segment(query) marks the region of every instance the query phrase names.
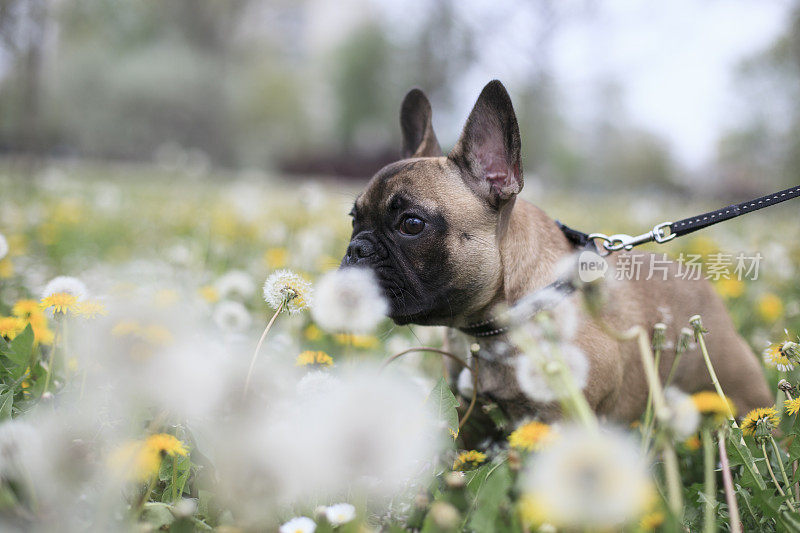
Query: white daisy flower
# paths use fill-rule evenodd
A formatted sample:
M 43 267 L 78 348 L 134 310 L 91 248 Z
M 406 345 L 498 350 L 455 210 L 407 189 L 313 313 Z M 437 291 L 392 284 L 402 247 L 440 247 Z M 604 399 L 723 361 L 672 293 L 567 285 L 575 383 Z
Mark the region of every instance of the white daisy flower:
M 312 312 L 314 319 L 321 328 L 333 332 L 368 333 L 374 330 L 387 313 L 388 307 L 374 273 L 371 269 L 352 267 L 334 271 L 323 276 L 317 284 L 316 297 Z
M 310 518 L 302 516 L 293 518 L 279 527 L 279 533 L 314 533 L 317 527 L 315 522 Z
M 236 298 L 246 300 L 250 298 L 255 294 L 256 286 L 255 282 L 251 276 L 247 272 L 240 270 L 231 270 L 224 274 L 216 281 L 215 286 L 221 298 Z
M 589 370 L 589 363 L 585 354 L 576 346 L 569 344 L 556 344 L 545 342 L 541 342 L 536 353 L 522 354 L 513 359 L 512 363 L 515 368 L 518 383 L 523 393 L 534 401 L 549 402 L 562 397 L 567 391 L 552 386 L 554 380 L 550 375 L 559 371 L 562 364 L 566 366 L 567 372 L 571 374 L 577 386 L 582 390 L 586 386 Z
M 569 426 L 562 429 L 559 439 L 550 446 L 532 457 L 522 479 L 523 490 L 545 514 L 542 518 L 560 528 L 571 529 L 615 530 L 627 523 L 637 519 L 650 503 L 654 489 L 638 445 L 630 436 L 616 429 L 606 428 L 599 432 L 576 426 Z
M 212 317 L 216 325 L 223 331 L 233 333 L 240 333 L 248 329 L 252 322 L 252 317 L 244 305 L 238 302 L 229 300 L 223 301 L 216 305 Z
M 346 503 L 339 503 L 326 507 L 325 512 L 326 519 L 334 526 L 338 526 L 352 521 L 356 515 L 355 508 L 353 505 Z
M 289 314 L 294 314 L 307 308 L 312 298 L 312 291 L 311 284 L 303 278 L 289 270 L 284 269 L 276 271 L 268 277 L 263 287 L 263 295 L 265 300 L 273 309 L 278 310 L 282 304 Z
M 78 301 L 84 300 L 88 294 L 88 290 L 85 284 L 80 280 L 74 277 L 66 276 L 58 276 L 47 283 L 41 294 L 42 299 L 57 293 L 66 293 L 76 297 Z
M 690 396 L 674 386 L 670 386 L 665 392 L 665 396 L 669 412 L 668 426 L 673 430 L 676 437 L 680 440 L 685 440 L 694 434 L 697 430 L 701 419 L 700 414 Z
M 7 241 L 4 235 L 0 233 L 0 260 L 1 260 L 7 255 L 9 250 L 9 246 Z

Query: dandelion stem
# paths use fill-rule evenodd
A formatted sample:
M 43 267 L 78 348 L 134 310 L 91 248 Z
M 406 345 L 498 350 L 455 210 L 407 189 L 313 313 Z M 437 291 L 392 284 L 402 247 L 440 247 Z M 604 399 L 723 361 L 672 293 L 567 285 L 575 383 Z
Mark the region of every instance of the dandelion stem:
M 716 478 L 714 470 L 715 462 L 715 456 L 712 437 L 708 428 L 701 429 L 701 436 L 704 454 L 704 493 L 705 497 L 704 516 L 704 533 L 714 533 L 716 530 L 716 520 L 715 516 L 716 500 Z
M 721 428 L 717 434 L 721 465 L 724 490 L 729 512 L 729 522 L 731 533 L 742 533 L 742 527 L 739 512 L 738 505 L 734 491 L 732 477 L 725 442 L 725 436 L 724 432 Z
M 278 316 L 283 309 L 286 303 L 285 299 L 278 307 L 276 311 L 271 318 L 261 336 L 253 354 L 246 378 L 244 388 L 243 395 L 247 394 L 252 375 L 258 355 L 266 337 Z
M 649 442 L 654 423 L 653 402 L 653 390 L 648 386 L 648 393 L 643 430 L 643 442 Z M 655 361 L 654 365 L 657 372 L 660 366 L 661 354 L 662 351 L 661 344 L 656 345 L 654 357 Z
M 135 516 L 138 517 L 141 513 L 145 505 L 149 499 L 149 496 L 152 491 L 159 473 L 154 473 L 150 478 L 145 489 L 136 505 L 135 511 Z
M 787 504 L 793 513 L 795 509 L 790 499 L 787 498 L 784 491 L 778 482 L 773 471 L 769 457 L 767 453 L 764 440 L 761 440 L 761 447 L 762 451 L 769 474 L 780 495 L 786 498 Z
M 669 387 L 673 379 L 678 367 L 680 361 L 686 349 L 680 344 L 676 348 L 676 353 L 668 375 L 665 381 L 664 386 L 665 389 Z
M 787 502 L 794 512 L 791 490 L 791 485 L 788 479 L 785 469 L 780 451 L 775 440 L 770 433 L 769 439 L 774 452 L 778 461 L 780 471 L 785 485 L 788 492 L 787 498 Z
M 683 513 L 683 501 L 681 484 L 678 467 L 677 455 L 671 441 L 667 441 L 663 448 L 663 454 L 665 475 L 667 483 L 668 499 L 670 510 L 678 522 L 682 521 Z
M 174 454 L 172 460 L 172 469 L 171 490 L 172 494 L 171 495 L 171 499 L 172 503 L 175 503 L 177 496 L 177 454 Z
M 692 325 L 707 368 L 713 384 L 718 395 L 724 400 L 727 400 L 716 374 L 704 339 L 704 331 L 702 325 L 700 315 L 695 315 L 689 319 Z M 732 422 L 734 427 L 738 428 L 738 425 L 727 401 L 725 401 L 728 411 L 728 417 Z
M 470 369 L 470 366 L 461 358 L 450 352 L 436 348 L 424 346 L 419 346 L 417 347 L 412 347 L 397 353 L 391 356 L 385 361 L 381 367 L 381 370 L 385 369 L 390 363 L 404 355 L 416 352 L 427 352 L 436 353 L 451 358 L 465 368 Z
M 792 386 L 786 380 L 782 380 L 778 384 L 778 388 L 784 392 L 786 396 L 787 400 L 791 401 L 793 399 L 791 394 Z M 794 493 L 796 501 L 800 501 L 800 482 L 794 484 Z M 798 462 L 799 461 L 795 460 L 792 463 L 793 478 L 797 478 Z M 797 419 L 799 415 L 795 413 L 795 424 Z

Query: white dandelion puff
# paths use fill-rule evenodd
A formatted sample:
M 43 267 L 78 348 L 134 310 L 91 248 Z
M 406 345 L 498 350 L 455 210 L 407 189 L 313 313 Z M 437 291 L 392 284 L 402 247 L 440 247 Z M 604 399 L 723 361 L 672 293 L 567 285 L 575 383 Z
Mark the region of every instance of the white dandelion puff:
M 309 517 L 302 516 L 293 518 L 280 526 L 279 533 L 314 533 L 317 527 L 315 522 Z
M 244 305 L 238 302 L 227 300 L 219 303 L 215 308 L 212 317 L 215 324 L 224 332 L 236 333 L 240 333 L 248 329 L 252 323 L 252 317 Z
M 247 300 L 255 294 L 256 288 L 255 282 L 250 274 L 241 270 L 231 270 L 224 274 L 216 281 L 215 286 L 219 294 L 220 298 L 237 298 L 243 300 Z
M 579 388 L 583 389 L 586 385 L 589 371 L 589 365 L 586 355 L 576 346 L 568 344 L 556 344 L 541 342 L 536 353 L 522 354 L 513 360 L 518 383 L 523 393 L 534 401 L 549 402 L 562 397 L 567 392 L 561 388 L 553 388 L 553 376 L 562 370 L 562 364 Z
M 296 390 L 299 396 L 304 396 L 320 394 L 324 394 L 333 391 L 337 385 L 336 379 L 329 372 L 321 370 L 316 370 L 307 373 L 299 380 L 296 386 Z
M 315 303 L 312 307 L 312 315 L 319 326 L 327 331 L 336 332 L 367 333 L 373 331 L 389 310 L 373 271 L 369 269 L 352 267 L 331 272 L 322 277 L 317 284 Z
M 66 293 L 72 295 L 79 301 L 84 300 L 88 294 L 88 290 L 85 284 L 80 280 L 74 277 L 66 276 L 58 276 L 47 283 L 41 294 L 42 299 L 43 299 L 58 293 Z
M 326 507 L 325 512 L 326 519 L 334 526 L 338 526 L 349 522 L 354 519 L 356 514 L 354 506 L 348 503 L 339 503 Z
M 630 436 L 616 429 L 606 428 L 599 432 L 576 426 L 568 426 L 561 430 L 559 439 L 540 453 L 533 456 L 523 477 L 523 490 L 545 514 L 544 519 L 560 528 L 569 529 L 617 529 L 622 525 L 638 518 L 651 500 L 654 490 L 638 446 Z
M 474 392 L 474 385 L 472 372 L 467 368 L 463 368 L 460 373 L 457 380 L 457 389 L 460 395 L 466 398 L 471 398 Z
M 1 260 L 8 254 L 9 250 L 9 246 L 7 241 L 4 235 L 0 233 L 0 260 Z
M 701 418 L 695 403 L 689 395 L 675 387 L 669 387 L 665 392 L 665 396 L 669 412 L 668 424 L 676 436 L 680 440 L 684 440 L 690 437 L 697 431 Z
M 268 277 L 263 287 L 263 295 L 265 300 L 273 309 L 278 310 L 282 306 L 289 314 L 294 314 L 307 308 L 312 300 L 312 291 L 311 284 L 303 278 L 289 270 L 284 269 L 276 271 Z

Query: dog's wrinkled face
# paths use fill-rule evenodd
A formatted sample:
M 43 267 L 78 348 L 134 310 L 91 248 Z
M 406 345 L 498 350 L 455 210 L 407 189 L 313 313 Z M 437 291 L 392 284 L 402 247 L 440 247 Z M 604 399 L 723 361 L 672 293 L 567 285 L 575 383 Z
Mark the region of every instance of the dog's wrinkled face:
M 411 323 L 451 325 L 489 305 L 502 288 L 502 266 L 499 253 L 498 226 L 503 211 L 523 185 L 519 160 L 519 136 L 516 122 L 507 93 L 499 82 L 491 82 L 483 91 L 454 150 L 446 157 L 442 155 L 431 125 L 430 103 L 420 91 L 413 89 L 405 98 L 401 112 L 405 158 L 382 169 L 372 178 L 353 206 L 353 233 L 342 266 L 364 266 L 374 269 L 390 304 L 390 317 L 399 324 Z

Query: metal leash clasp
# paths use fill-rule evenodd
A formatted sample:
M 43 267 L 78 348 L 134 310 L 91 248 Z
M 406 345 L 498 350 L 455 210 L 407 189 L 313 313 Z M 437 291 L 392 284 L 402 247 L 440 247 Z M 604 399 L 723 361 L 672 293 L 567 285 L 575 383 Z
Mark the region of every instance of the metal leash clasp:
M 622 250 L 630 250 L 635 246 L 648 242 L 654 241 L 660 243 L 666 242 L 676 237 L 676 234 L 666 232 L 673 222 L 663 222 L 653 227 L 649 232 L 636 236 L 632 236 L 625 234 L 615 234 L 610 236 L 600 233 L 594 233 L 589 235 L 589 239 L 598 239 L 602 241 L 603 246 L 609 253 Z

